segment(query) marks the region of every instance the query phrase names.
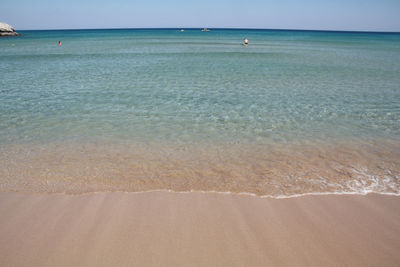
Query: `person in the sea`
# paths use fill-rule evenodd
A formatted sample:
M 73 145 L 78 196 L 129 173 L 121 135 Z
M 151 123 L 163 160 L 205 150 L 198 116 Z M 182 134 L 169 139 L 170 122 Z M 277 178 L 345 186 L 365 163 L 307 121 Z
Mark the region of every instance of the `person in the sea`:
M 59 41 L 58 44 L 60 47 L 62 45 L 61 41 Z
M 245 38 L 244 41 L 244 45 L 248 45 L 249 42 L 247 38 Z

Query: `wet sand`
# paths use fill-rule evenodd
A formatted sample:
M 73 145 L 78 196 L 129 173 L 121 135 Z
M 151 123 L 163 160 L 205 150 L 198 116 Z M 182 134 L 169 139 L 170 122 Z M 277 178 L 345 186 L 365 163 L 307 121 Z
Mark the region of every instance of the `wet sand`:
M 21 144 L 2 146 L 0 150 L 0 191 L 10 191 L 40 193 L 59 193 L 78 194 L 92 192 L 106 192 L 113 191 L 138 192 L 165 189 L 176 191 L 189 191 L 246 192 L 258 195 L 283 196 L 319 192 L 395 193 L 400 195 L 400 142 L 378 140 L 372 143 L 358 142 L 335 143 L 281 144 L 171 144 L 164 143 L 150 144 L 129 143 L 121 144 L 68 143 L 46 144 Z
M 7 266 L 399 266 L 400 260 L 400 197 L 371 194 L 366 196 L 354 195 L 335 195 L 307 196 L 285 199 L 263 198 L 228 194 L 148 192 L 144 193 L 100 193 L 80 195 L 0 193 L 0 266 Z

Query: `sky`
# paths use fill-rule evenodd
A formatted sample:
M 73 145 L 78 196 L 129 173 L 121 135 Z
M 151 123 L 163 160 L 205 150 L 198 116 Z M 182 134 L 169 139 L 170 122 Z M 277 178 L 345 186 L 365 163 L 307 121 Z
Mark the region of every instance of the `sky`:
M 336 30 L 355 31 L 393 31 L 400 32 L 400 0 L 257 0 L 204 0 L 200 1 L 186 0 L 134 0 L 128 1 L 116 0 L 1 0 L 0 22 L 5 22 L 11 25 L 17 30 L 40 29 L 79 29 L 102 28 L 187 28 L 191 27 L 202 28 L 249 28 L 282 29 Z

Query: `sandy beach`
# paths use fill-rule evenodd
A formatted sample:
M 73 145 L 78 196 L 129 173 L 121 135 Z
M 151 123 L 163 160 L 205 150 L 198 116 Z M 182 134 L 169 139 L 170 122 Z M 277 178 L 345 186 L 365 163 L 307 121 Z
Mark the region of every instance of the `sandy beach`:
M 149 192 L 145 193 L 99 193 L 80 195 L 0 193 L 0 266 L 7 266 L 398 266 L 400 261 L 400 197 L 371 194 L 366 196 L 354 195 L 333 195 L 307 196 L 284 199 L 263 198 L 239 195 L 210 193 L 186 193 Z

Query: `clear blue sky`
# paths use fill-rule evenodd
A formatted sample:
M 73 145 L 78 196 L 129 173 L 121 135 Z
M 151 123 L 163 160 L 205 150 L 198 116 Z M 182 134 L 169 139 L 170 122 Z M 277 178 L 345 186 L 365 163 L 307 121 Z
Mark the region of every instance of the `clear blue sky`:
M 292 29 L 352 30 L 369 31 L 400 31 L 400 0 L 273 0 L 205 0 L 201 1 L 175 0 L 134 0 L 130 1 L 112 0 L 1 0 L 0 21 L 8 23 L 17 29 L 62 29 L 85 28 L 126 28 L 157 27 L 211 27 L 247 28 Z

